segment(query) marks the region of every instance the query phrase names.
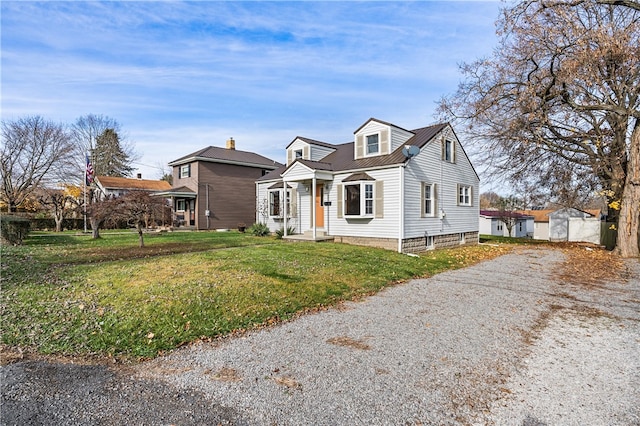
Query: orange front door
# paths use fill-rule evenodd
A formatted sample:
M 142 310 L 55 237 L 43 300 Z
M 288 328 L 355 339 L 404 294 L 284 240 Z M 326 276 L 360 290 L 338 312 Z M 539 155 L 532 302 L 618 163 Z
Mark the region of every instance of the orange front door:
M 324 228 L 324 205 L 323 201 L 324 197 L 324 184 L 316 184 L 316 196 L 315 200 L 316 220 L 315 224 L 317 228 Z

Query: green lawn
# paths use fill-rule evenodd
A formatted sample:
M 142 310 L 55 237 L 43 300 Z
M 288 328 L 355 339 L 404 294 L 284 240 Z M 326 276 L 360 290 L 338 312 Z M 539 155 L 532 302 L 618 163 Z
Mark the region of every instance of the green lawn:
M 290 318 L 298 313 L 372 293 L 392 283 L 460 267 L 505 252 L 495 247 L 481 246 L 429 252 L 421 257 L 412 257 L 385 250 L 330 243 L 286 243 L 271 237 L 256 237 L 236 232 L 179 232 L 145 236 L 145 248 L 137 248 L 137 234 L 105 234 L 98 240 L 71 234 L 31 235 L 21 247 L 1 247 L 2 289 L 0 302 L 2 344 L 46 354 L 115 356 L 129 358 L 152 357 L 164 351 L 201 338 L 214 338 L 234 331 L 252 328 Z

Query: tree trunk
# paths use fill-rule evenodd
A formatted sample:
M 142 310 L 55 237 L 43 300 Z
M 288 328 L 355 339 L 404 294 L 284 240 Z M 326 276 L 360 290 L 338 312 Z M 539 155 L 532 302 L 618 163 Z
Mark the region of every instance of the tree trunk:
M 636 119 L 634 128 L 631 139 L 625 184 L 619 216 L 616 250 L 622 257 L 640 257 L 639 241 L 640 221 L 640 119 Z
M 139 247 L 142 248 L 144 247 L 144 240 L 143 233 L 143 229 L 141 224 L 139 224 L 138 223 L 137 228 L 139 239 Z
M 99 228 L 102 223 L 98 220 L 92 217 L 90 217 L 90 223 L 92 230 L 92 238 L 95 239 L 100 239 Z
M 56 232 L 62 232 L 63 217 L 59 217 L 58 215 L 54 215 L 54 219 L 56 227 Z

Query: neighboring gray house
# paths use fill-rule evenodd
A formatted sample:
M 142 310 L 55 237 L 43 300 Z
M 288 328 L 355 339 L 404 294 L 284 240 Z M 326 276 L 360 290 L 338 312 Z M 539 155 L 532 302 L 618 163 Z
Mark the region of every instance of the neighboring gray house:
M 288 236 L 284 238 L 331 239 L 347 243 L 376 246 L 403 252 L 418 252 L 434 248 L 457 246 L 461 244 L 478 244 L 478 200 L 479 178 L 451 126 L 445 123 L 408 131 L 390 123 L 371 118 L 356 130 L 351 141 L 343 144 L 332 144 L 297 136 L 286 148 L 287 164 L 257 180 L 257 221 L 266 223 L 272 231 L 291 227 L 303 237 Z
M 479 232 L 483 235 L 488 235 L 525 238 L 526 237 L 533 238 L 534 217 L 516 212 L 503 212 L 496 210 L 481 210 L 479 217 Z M 513 224 L 510 235 L 504 219 L 511 220 Z

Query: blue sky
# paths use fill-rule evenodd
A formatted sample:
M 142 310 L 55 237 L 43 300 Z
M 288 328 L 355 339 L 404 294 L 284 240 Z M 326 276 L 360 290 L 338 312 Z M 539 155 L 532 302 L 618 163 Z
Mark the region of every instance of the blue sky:
M 256 152 L 284 163 L 284 147 L 298 135 L 333 143 L 347 143 L 359 126 L 372 116 L 411 130 L 434 123 L 437 99 L 454 91 L 460 78 L 458 64 L 489 55 L 497 43 L 494 25 L 501 5 L 498 1 L 330 2 L 243 2 L 229 1 L 161 2 L 85 2 L 81 1 L 39 2 L 1 1 L 2 119 L 14 119 L 28 115 L 41 115 L 54 121 L 72 123 L 77 117 L 91 113 L 105 115 L 117 120 L 141 157 L 135 165 L 145 178 L 160 178 L 160 165 L 210 145 L 222 147 L 230 136 L 236 140 L 236 149 Z

